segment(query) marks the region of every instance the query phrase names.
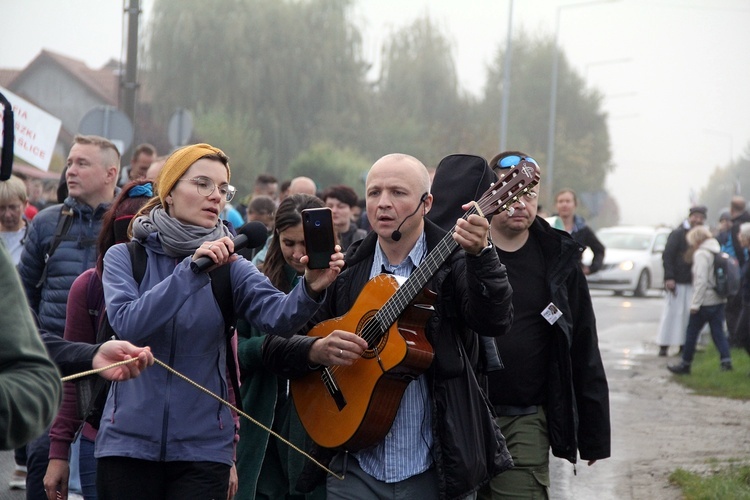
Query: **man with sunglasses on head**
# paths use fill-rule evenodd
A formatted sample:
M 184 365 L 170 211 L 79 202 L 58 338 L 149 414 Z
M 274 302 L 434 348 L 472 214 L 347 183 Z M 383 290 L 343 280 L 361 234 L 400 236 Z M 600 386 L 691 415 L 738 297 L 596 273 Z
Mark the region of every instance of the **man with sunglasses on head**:
M 496 476 L 479 493 L 479 499 L 528 498 L 549 498 L 549 449 L 556 456 L 576 463 L 578 456 L 590 465 L 610 456 L 610 426 L 608 386 L 598 346 L 595 317 L 586 279 L 579 263 L 580 248 L 567 232 L 553 228 L 537 214 L 539 184 L 507 210 L 494 216 L 490 225 L 491 238 L 501 261 L 506 266 L 513 291 L 514 322 L 508 334 L 493 338 L 505 367 L 487 373 L 488 393 L 514 462 L 514 467 Z M 495 156 L 489 164 L 499 176 L 503 170 L 525 162 L 537 163 L 523 152 L 509 151 Z

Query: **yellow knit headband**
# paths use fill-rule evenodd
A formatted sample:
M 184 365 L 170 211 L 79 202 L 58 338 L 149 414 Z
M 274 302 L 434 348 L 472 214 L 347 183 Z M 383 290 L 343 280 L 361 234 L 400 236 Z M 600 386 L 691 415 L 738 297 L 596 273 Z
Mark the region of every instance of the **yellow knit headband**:
M 225 156 L 221 150 L 207 144 L 202 143 L 188 146 L 179 149 L 172 153 L 163 166 L 156 180 L 156 187 L 157 193 L 162 205 L 165 205 L 165 199 L 172 190 L 177 181 L 181 178 L 194 162 L 207 155 L 214 155 Z M 227 169 L 228 181 L 231 174 L 228 162 L 226 166 Z

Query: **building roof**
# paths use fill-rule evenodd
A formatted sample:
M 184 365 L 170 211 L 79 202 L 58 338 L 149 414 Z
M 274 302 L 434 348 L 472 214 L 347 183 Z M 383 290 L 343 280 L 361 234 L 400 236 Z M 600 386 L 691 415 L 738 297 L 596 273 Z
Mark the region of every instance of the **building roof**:
M 8 88 L 11 82 L 15 79 L 17 75 L 21 73 L 21 70 L 9 69 L 0 69 L 0 86 Z
M 33 72 L 36 67 L 50 62 L 57 65 L 67 72 L 74 78 L 78 80 L 86 87 L 97 94 L 102 100 L 113 106 L 117 106 L 118 101 L 119 79 L 119 74 L 106 65 L 104 69 L 95 70 L 90 68 L 82 61 L 58 54 L 45 49 L 24 69 L 20 73 L 16 78 L 23 78 L 24 74 Z

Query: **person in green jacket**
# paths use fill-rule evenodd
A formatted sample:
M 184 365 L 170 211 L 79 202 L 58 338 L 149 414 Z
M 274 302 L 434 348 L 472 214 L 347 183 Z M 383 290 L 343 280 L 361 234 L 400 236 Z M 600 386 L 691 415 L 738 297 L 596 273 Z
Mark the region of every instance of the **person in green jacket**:
M 295 487 L 298 478 L 307 459 L 284 443 L 250 421 L 242 420 L 240 424 L 239 439 L 237 447 L 237 470 L 239 482 L 236 500 L 257 499 L 325 499 L 325 484 L 306 495 L 298 492 Z M 243 321 L 238 321 L 238 357 L 241 374 L 241 386 L 240 391 L 243 409 L 252 417 L 304 450 L 308 449 L 311 442 L 297 416 L 289 390 L 289 380 L 281 378 L 267 370 L 263 363 L 264 347 L 267 336 Z M 274 231 L 261 270 L 279 290 L 289 293 L 297 284 L 306 269 L 299 259 L 306 254 L 301 213 L 303 209 L 325 207 L 319 198 L 306 194 L 294 194 L 282 201 L 277 210 L 274 223 Z
M 3 312 L 0 316 L 0 406 L 0 449 L 6 450 L 16 448 L 41 435 L 54 418 L 61 400 L 62 386 L 59 373 L 47 353 L 35 326 L 18 274 L 4 245 L 0 245 L 0 294 L 3 298 Z

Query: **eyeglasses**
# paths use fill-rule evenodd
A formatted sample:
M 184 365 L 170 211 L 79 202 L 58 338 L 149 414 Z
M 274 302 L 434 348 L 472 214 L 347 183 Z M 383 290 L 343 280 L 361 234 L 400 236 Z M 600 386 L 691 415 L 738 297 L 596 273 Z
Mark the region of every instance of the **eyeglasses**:
M 197 192 L 201 195 L 208 197 L 213 193 L 216 188 L 216 184 L 210 178 L 202 176 L 193 178 L 179 179 L 180 181 L 185 180 L 189 181 L 195 184 L 197 188 Z M 222 184 L 218 186 L 219 192 L 224 199 L 228 202 L 232 200 L 236 193 L 236 189 L 232 186 L 228 184 Z
M 532 158 L 530 157 L 524 157 L 517 155 L 509 155 L 499 160 L 493 165 L 491 167 L 493 170 L 510 168 L 516 166 L 523 160 L 529 161 L 537 165 L 539 164 Z

